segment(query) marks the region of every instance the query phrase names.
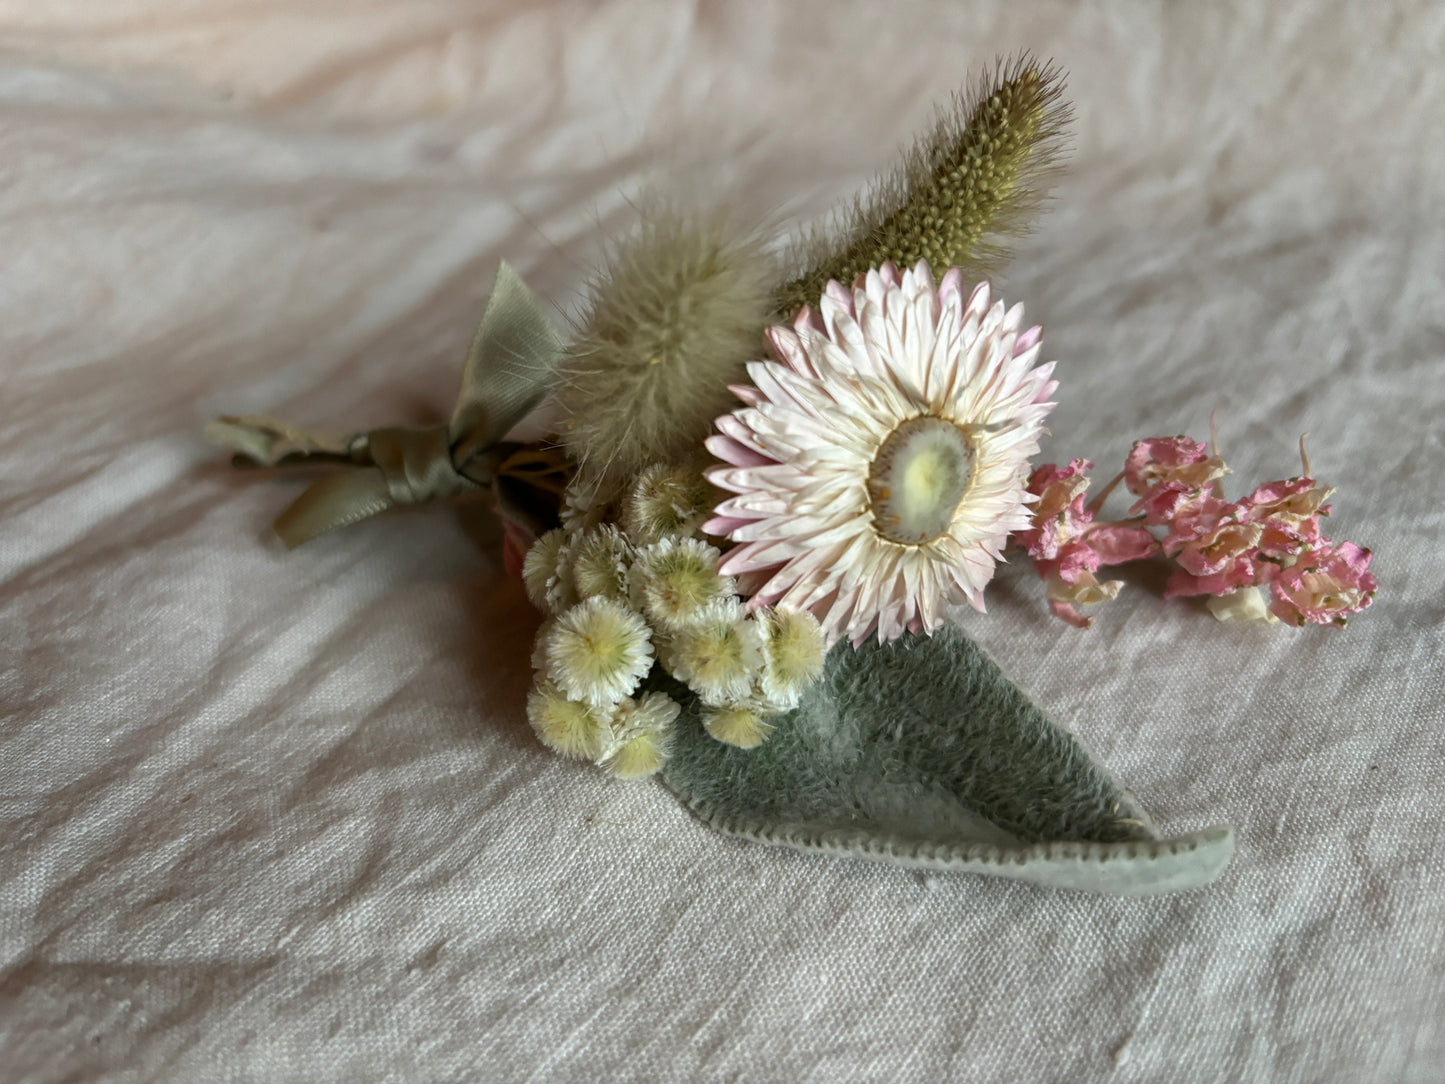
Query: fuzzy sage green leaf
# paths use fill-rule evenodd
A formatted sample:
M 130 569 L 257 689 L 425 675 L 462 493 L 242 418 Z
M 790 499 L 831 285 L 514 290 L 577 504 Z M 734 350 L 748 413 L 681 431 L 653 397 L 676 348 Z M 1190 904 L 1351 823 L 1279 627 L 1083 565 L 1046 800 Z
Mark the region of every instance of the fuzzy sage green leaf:
M 1215 828 L 1172 839 L 1161 839 L 1148 816 L 1069 733 L 1053 725 L 969 638 L 954 628 L 928 637 L 911 637 L 883 646 L 871 641 L 856 651 L 844 643 L 831 652 L 824 674 L 797 709 L 777 719 L 775 733 L 758 748 L 739 751 L 705 735 L 697 702 L 682 688 L 668 690 L 684 704 L 664 780 L 702 819 L 725 832 L 799 849 L 880 859 L 901 865 L 999 874 L 1049 885 L 1125 895 L 1144 895 L 1196 886 L 1213 880 L 1229 861 L 1234 843 L 1229 828 Z
M 1025 232 L 1046 194 L 1047 183 L 1056 166 L 1069 113 L 1061 98 L 1062 74 L 1025 56 L 984 77 L 971 95 L 957 95 L 940 113 L 932 131 L 918 140 L 898 168 L 853 205 L 834 228 L 818 231 L 802 246 L 795 262 L 800 271 L 779 293 L 779 311 L 787 315 L 805 303 L 816 306 L 829 279 L 849 285 L 856 276 L 889 261 L 906 268 L 926 259 L 936 275 L 960 265 L 974 278 L 995 274 L 1008 252 L 1001 238 Z

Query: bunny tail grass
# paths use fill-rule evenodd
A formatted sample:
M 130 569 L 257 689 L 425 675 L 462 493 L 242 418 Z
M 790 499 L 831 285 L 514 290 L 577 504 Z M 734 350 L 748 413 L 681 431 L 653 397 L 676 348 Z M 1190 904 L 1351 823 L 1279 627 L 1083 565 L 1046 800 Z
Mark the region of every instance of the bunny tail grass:
M 592 283 L 585 313 L 560 368 L 558 399 L 564 415 L 563 441 L 584 472 L 604 490 L 634 478 L 645 466 L 658 460 L 674 462 L 696 455 L 717 416 L 736 406 L 728 385 L 746 380 L 745 363 L 760 356 L 777 266 L 756 241 L 737 233 L 722 216 L 686 216 L 665 205 L 644 208 L 638 233 L 615 249 L 602 272 Z

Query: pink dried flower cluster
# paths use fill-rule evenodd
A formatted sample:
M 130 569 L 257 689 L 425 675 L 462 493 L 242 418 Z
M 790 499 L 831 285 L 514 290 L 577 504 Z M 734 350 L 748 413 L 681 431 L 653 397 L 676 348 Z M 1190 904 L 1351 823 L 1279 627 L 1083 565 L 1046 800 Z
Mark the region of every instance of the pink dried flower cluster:
M 1063 469 L 1047 463 L 1030 474 L 1026 489 L 1038 497 L 1031 527 L 1015 535 L 1015 540 L 1025 547 L 1046 584 L 1046 593 L 1052 613 L 1076 627 L 1087 628 L 1092 622 L 1076 607 L 1113 599 L 1122 585 L 1122 581 L 1099 581 L 1095 574 L 1101 567 L 1141 559 L 1159 552 L 1159 544 L 1145 527 L 1095 522 L 1093 512 L 1084 505 L 1084 493 L 1090 482 L 1086 473 L 1094 464 L 1082 459 L 1074 459 Z
M 1210 603 L 1217 616 L 1279 620 L 1292 624 L 1345 624 L 1347 616 L 1371 605 L 1377 584 L 1369 568 L 1372 553 L 1349 542 L 1335 543 L 1322 535 L 1320 520 L 1331 511 L 1326 501 L 1334 490 L 1318 485 L 1305 458 L 1303 476 L 1265 483 L 1237 502 L 1225 500 L 1219 480 L 1230 471 L 1221 458 L 1200 442 L 1181 436 L 1148 438 L 1134 443 L 1120 479 L 1137 499 L 1123 523 L 1096 523 L 1094 513 L 1109 489 L 1090 507 L 1082 502 L 1090 463 L 1077 459 L 1061 470 L 1049 463 L 1033 472 L 1027 488 L 1037 497 L 1031 528 L 1015 535 L 1048 585 L 1046 590 L 1053 613 L 1074 625 L 1088 627 L 1076 605 L 1112 599 L 1118 592 L 1119 582 L 1098 583 L 1093 574 L 1099 567 L 1161 554 L 1178 565 L 1165 586 L 1165 597 L 1209 595 L 1229 603 Z M 1267 606 L 1259 589 L 1269 590 Z M 1148 528 L 1163 530 L 1158 539 Z

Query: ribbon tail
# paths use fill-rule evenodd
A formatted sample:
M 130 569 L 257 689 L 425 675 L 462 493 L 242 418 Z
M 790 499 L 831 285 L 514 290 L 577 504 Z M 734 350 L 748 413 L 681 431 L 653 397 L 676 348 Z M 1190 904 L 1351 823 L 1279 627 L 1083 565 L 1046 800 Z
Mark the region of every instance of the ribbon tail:
M 320 480 L 305 491 L 273 524 L 275 532 L 288 549 L 397 505 L 447 499 L 474 488 L 491 486 L 508 449 L 500 446 L 505 436 L 544 397 L 563 354 L 561 345 L 539 300 L 510 266 L 503 262 L 467 357 L 458 399 L 449 425 L 425 428 L 386 427 L 343 438 L 312 434 L 269 416 L 224 416 L 207 425 L 206 438 L 237 453 L 237 465 L 258 464 L 268 466 L 318 460 L 338 462 L 353 468 Z
M 232 451 L 257 465 L 276 466 L 284 460 L 317 457 L 343 460 L 348 458 L 351 438 L 337 437 L 306 432 L 281 420 L 267 416 L 220 416 L 205 427 L 205 437 L 209 442 Z
M 560 343 L 539 300 L 513 268 L 504 261 L 499 266 L 494 287 L 467 356 L 459 395 L 449 428 L 454 464 L 464 473 L 470 459 L 497 444 L 541 401 L 551 382 L 562 355 Z
M 381 472 L 375 469 L 333 473 L 313 484 L 273 522 L 273 531 L 288 549 L 293 549 L 327 532 L 353 523 L 393 507 L 396 503 Z

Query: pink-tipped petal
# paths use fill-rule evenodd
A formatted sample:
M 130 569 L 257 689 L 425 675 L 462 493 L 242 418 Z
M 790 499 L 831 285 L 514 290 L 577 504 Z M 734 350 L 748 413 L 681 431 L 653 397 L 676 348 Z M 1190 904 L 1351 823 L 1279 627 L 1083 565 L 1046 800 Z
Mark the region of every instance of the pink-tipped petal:
M 736 439 L 721 435 L 714 435 L 705 441 L 706 448 L 716 457 L 730 464 L 741 467 L 755 467 L 775 465 L 776 461 L 744 445 Z

